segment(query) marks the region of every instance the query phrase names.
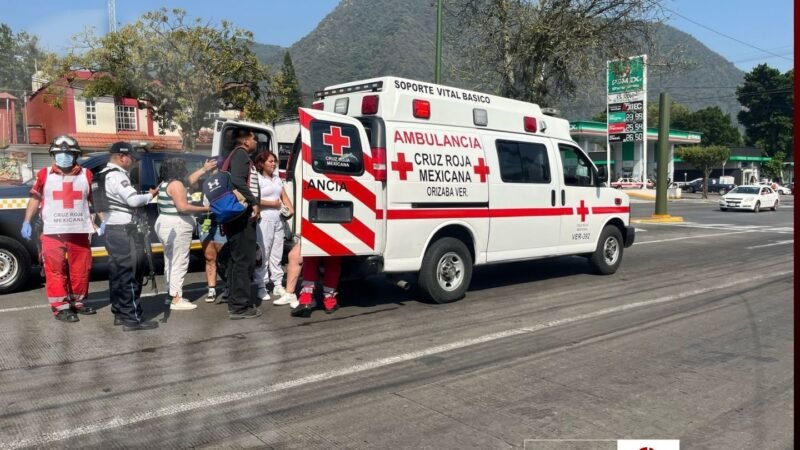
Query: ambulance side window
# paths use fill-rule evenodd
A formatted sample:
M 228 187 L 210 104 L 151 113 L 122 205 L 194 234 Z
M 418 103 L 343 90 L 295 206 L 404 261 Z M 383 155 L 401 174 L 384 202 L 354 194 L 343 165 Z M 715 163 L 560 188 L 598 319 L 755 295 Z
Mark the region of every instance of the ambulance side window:
M 542 144 L 522 142 L 504 141 L 498 140 L 496 144 L 501 176 L 502 181 L 508 183 L 551 183 L 551 172 L 546 147 Z
M 312 166 L 317 173 L 338 173 L 352 175 L 361 175 L 363 171 L 363 161 L 362 146 L 358 130 L 355 126 L 340 123 L 336 123 L 314 120 L 311 124 L 311 138 Z
M 597 173 L 589 159 L 583 152 L 576 148 L 565 144 L 559 144 L 559 150 L 564 170 L 564 183 L 568 186 L 576 186 L 593 187 L 598 185 L 599 181 Z

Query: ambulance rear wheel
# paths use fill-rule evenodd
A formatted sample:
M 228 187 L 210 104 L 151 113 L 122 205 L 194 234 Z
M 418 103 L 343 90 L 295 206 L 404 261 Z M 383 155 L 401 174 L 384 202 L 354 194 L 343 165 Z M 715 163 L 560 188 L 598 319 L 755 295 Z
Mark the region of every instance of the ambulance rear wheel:
M 14 291 L 22 285 L 27 279 L 31 271 L 31 259 L 27 250 L 21 244 L 14 240 L 6 237 L 0 237 L 0 294 L 6 294 Z
M 418 279 L 420 290 L 425 297 L 437 303 L 448 303 L 461 299 L 465 294 L 470 283 L 473 269 L 471 255 L 465 244 L 460 240 L 449 237 L 445 237 L 434 242 L 428 249 L 423 259 Z
M 610 224 L 603 229 L 595 251 L 590 258 L 590 262 L 593 268 L 596 273 L 606 275 L 615 273 L 621 263 L 624 247 L 621 234 L 618 228 Z

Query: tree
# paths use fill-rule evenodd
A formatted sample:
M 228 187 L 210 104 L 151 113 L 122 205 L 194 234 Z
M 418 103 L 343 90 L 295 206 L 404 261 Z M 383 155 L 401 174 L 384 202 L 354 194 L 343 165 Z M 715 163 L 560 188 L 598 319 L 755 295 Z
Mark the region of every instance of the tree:
M 27 92 L 31 91 L 31 77 L 36 71 L 36 62 L 45 58 L 47 54 L 38 47 L 38 38 L 24 32 L 14 33 L 8 25 L 0 23 L 0 91 L 6 91 L 17 97 L 17 120 L 18 136 L 24 136 L 22 116 L 23 107 L 22 100 Z
M 779 151 L 768 161 L 764 162 L 761 166 L 763 173 L 767 178 L 772 179 L 779 179 L 782 185 L 783 183 L 783 175 L 784 163 L 786 156 L 785 152 Z
M 461 27 L 476 31 L 469 34 L 461 33 L 456 37 L 459 41 L 455 48 L 476 49 L 472 59 L 481 66 L 495 69 L 499 82 L 499 95 L 546 105 L 554 104 L 556 96 L 572 93 L 575 89 L 576 80 L 584 79 L 599 61 L 622 58 L 633 48 L 641 47 L 642 39 L 650 40 L 652 23 L 661 13 L 660 0 L 455 0 L 446 4 L 461 23 Z M 471 43 L 463 41 L 473 38 Z
M 738 114 L 738 120 L 746 129 L 746 144 L 765 149 L 766 156 L 774 156 L 780 151 L 786 154 L 793 151 L 794 147 L 793 126 L 794 106 L 793 97 L 793 69 L 782 75 L 777 69 L 771 68 L 766 64 L 761 64 L 745 75 L 744 84 L 736 89 L 736 94 L 739 101 L 745 109 Z
M 284 55 L 282 68 L 280 74 L 276 83 L 278 87 L 276 93 L 279 98 L 278 110 L 281 114 L 286 115 L 297 114 L 297 108 L 302 107 L 303 103 L 298 81 L 289 52 L 287 51 Z
M 722 146 L 690 146 L 688 147 L 681 147 L 676 149 L 675 155 L 695 168 L 703 172 L 703 193 L 702 198 L 708 198 L 708 179 L 713 168 L 721 165 L 730 158 L 730 149 Z
M 87 51 L 79 55 L 74 52 L 61 60 L 56 77 L 65 77 L 69 83 L 74 77 L 72 69 L 76 67 L 88 69 L 95 75 L 84 91 L 84 96 L 93 97 L 109 95 L 132 97 L 140 100 L 139 107 L 149 109 L 161 130 L 180 128 L 184 151 L 192 151 L 200 127 L 211 125 L 213 120 L 207 113 L 228 109 L 238 109 L 250 120 L 262 121 L 275 118 L 275 110 L 271 106 L 270 78 L 266 67 L 262 65 L 249 47 L 254 42 L 252 33 L 234 26 L 225 20 L 218 26 L 202 23 L 200 19 L 189 20 L 184 10 L 174 9 L 170 12 L 163 8 L 158 11 L 146 13 L 135 23 L 100 38 L 96 37 L 90 32 L 76 38 L 76 44 L 84 46 Z
M 739 131 L 732 122 L 730 115 L 724 114 L 719 107 L 715 106 L 701 109 L 697 111 L 690 113 L 686 119 L 685 130 L 702 132 L 701 145 L 706 146 L 737 146 L 741 145 L 741 135 Z

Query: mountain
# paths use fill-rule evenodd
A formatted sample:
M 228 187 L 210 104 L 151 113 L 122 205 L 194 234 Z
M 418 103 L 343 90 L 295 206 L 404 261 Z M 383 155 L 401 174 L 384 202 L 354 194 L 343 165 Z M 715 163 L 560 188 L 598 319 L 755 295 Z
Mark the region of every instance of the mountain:
M 310 33 L 294 44 L 289 49 L 306 103 L 310 104 L 313 92 L 329 85 L 379 76 L 390 75 L 432 81 L 435 49 L 435 3 L 430 0 L 344 0 Z M 677 101 L 694 110 L 710 106 L 718 106 L 735 120 L 740 107 L 735 95 L 735 88 L 742 83 L 745 73 L 689 35 L 667 25 L 656 25 L 655 54 L 647 55 L 651 64 L 648 73 L 648 100 L 657 102 L 660 91 L 666 91 Z M 470 73 L 458 39 L 461 34 L 470 32 L 459 28 L 457 18 L 446 15 L 444 26 L 447 38 L 443 48 L 442 83 L 494 94 L 492 80 Z M 596 77 L 579 83 L 580 88 L 572 98 L 565 98 L 550 106 L 559 108 L 563 116 L 571 120 L 588 119 L 605 109 L 605 63 L 599 60 Z M 258 44 L 257 51 L 260 59 L 275 70 L 279 70 L 285 48 Z M 658 61 L 680 61 L 668 67 L 659 65 Z M 638 54 L 633 48 L 631 54 Z

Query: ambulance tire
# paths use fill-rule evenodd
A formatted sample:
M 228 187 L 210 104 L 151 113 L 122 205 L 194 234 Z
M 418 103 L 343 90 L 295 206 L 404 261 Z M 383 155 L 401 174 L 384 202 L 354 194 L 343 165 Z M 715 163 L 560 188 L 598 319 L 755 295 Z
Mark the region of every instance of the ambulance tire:
M 425 254 L 418 277 L 418 282 L 421 294 L 426 298 L 440 304 L 452 302 L 463 298 L 470 284 L 473 268 L 471 255 L 467 247 L 461 240 L 450 237 L 444 237 L 431 244 Z
M 18 242 L 12 239 L 0 236 L 0 294 L 4 294 L 13 292 L 26 282 L 29 277 L 31 270 L 31 259 L 27 250 Z
M 589 258 L 592 267 L 595 273 L 603 275 L 609 275 L 615 273 L 620 265 L 622 260 L 624 246 L 620 230 L 615 226 L 611 225 L 607 225 L 602 232 L 595 251 Z

